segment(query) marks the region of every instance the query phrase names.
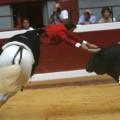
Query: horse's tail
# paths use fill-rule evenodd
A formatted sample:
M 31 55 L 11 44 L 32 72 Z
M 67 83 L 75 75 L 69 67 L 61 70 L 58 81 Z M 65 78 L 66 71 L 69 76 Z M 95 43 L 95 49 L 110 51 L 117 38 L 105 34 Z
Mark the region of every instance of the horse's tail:
M 17 86 L 17 81 L 19 77 L 21 69 L 20 68 L 19 64 L 15 64 L 10 66 L 0 68 L 0 103 L 5 102 L 9 97 L 15 95 L 13 94 L 17 93 L 18 90 L 20 90 L 20 86 Z
M 22 52 L 24 47 L 20 46 L 15 55 L 14 56 L 12 64 L 13 64 L 13 65 L 6 67 L 1 68 L 0 71 L 0 75 L 2 75 L 2 80 L 0 77 L 0 85 L 1 83 L 0 88 L 0 92 L 1 90 L 4 91 L 6 94 L 6 92 L 10 92 L 10 93 L 18 91 L 20 89 L 18 85 L 17 86 L 18 79 L 20 75 L 21 70 L 20 65 L 22 58 Z M 20 56 L 18 55 L 20 52 Z M 5 74 L 7 73 L 7 75 L 3 75 Z
M 13 60 L 13 65 L 7 66 L 5 67 L 1 67 L 0 70 L 0 106 L 7 101 L 7 99 L 11 96 L 12 96 L 17 93 L 17 90 L 18 92 L 21 88 L 21 86 L 18 86 L 17 81 L 18 83 L 18 79 L 19 77 L 21 72 L 20 63 L 20 62 L 22 58 L 22 49 L 24 49 L 20 47 L 16 53 Z M 18 53 L 19 51 L 20 53 L 20 57 L 18 57 L 20 58 L 16 57 Z

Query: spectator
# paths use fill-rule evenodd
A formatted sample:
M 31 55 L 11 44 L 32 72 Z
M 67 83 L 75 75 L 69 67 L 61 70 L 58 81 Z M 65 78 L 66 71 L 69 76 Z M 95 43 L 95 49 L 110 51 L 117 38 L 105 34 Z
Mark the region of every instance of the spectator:
M 80 16 L 79 21 L 78 19 L 78 24 L 86 25 L 87 24 L 92 24 L 96 23 L 96 18 L 91 11 L 92 10 L 86 9 L 85 8 L 84 14 Z
M 117 20 L 117 22 L 120 22 L 120 15 L 118 15 Z
M 60 4 L 59 3 L 55 3 L 52 14 L 51 15 L 49 20 L 49 24 L 55 24 L 64 23 L 68 18 L 68 11 L 66 10 L 62 10 L 62 8 Z
M 28 18 L 24 18 L 22 23 L 23 29 L 28 30 L 35 30 L 31 27 L 30 26 L 30 22 Z
M 101 11 L 101 13 L 103 17 L 104 18 L 102 18 L 97 22 L 99 23 L 103 23 L 116 22 L 116 18 L 112 18 L 112 12 L 110 8 L 108 7 L 103 7 Z

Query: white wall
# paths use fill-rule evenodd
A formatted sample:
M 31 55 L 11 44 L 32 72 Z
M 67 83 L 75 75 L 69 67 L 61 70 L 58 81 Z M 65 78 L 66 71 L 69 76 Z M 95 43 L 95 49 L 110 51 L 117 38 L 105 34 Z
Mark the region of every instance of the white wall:
M 79 8 L 85 8 L 94 7 L 98 7 L 109 6 L 120 5 L 120 0 L 78 0 Z M 100 9 L 92 9 L 92 11 L 97 18 L 98 19 L 102 18 L 101 17 L 101 9 L 103 8 L 98 8 Z M 114 7 L 113 9 L 113 13 L 114 17 L 117 17 L 120 13 L 120 7 Z M 83 12 L 83 10 L 80 10 L 80 14 L 84 13 Z
M 8 28 L 12 28 L 13 26 L 13 17 L 0 17 L 0 29 Z M 11 15 L 12 15 L 12 11 L 10 5 L 0 5 L 0 16 Z

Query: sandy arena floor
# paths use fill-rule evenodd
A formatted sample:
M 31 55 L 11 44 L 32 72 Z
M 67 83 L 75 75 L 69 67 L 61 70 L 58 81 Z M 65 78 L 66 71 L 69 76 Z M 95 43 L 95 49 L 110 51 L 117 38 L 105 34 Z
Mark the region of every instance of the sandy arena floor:
M 13 97 L 4 105 L 2 107 L 0 110 L 0 120 L 120 120 L 120 86 L 111 78 L 107 76 L 92 76 L 94 77 L 89 77 L 70 79 L 54 81 L 50 81 L 33 83 L 28 83 L 24 91 L 17 94 Z

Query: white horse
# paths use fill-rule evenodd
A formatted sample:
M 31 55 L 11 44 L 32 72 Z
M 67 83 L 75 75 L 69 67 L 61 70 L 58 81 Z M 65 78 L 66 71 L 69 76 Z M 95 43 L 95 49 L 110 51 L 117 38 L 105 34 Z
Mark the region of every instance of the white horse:
M 15 95 L 20 89 L 21 91 L 22 86 L 24 86 L 27 81 L 28 81 L 31 74 L 32 68 L 33 63 L 34 65 L 34 58 L 32 52 L 30 48 L 24 44 L 16 41 L 14 41 L 6 44 L 2 47 L 2 51 L 3 50 L 0 56 L 0 107 L 11 97 Z

